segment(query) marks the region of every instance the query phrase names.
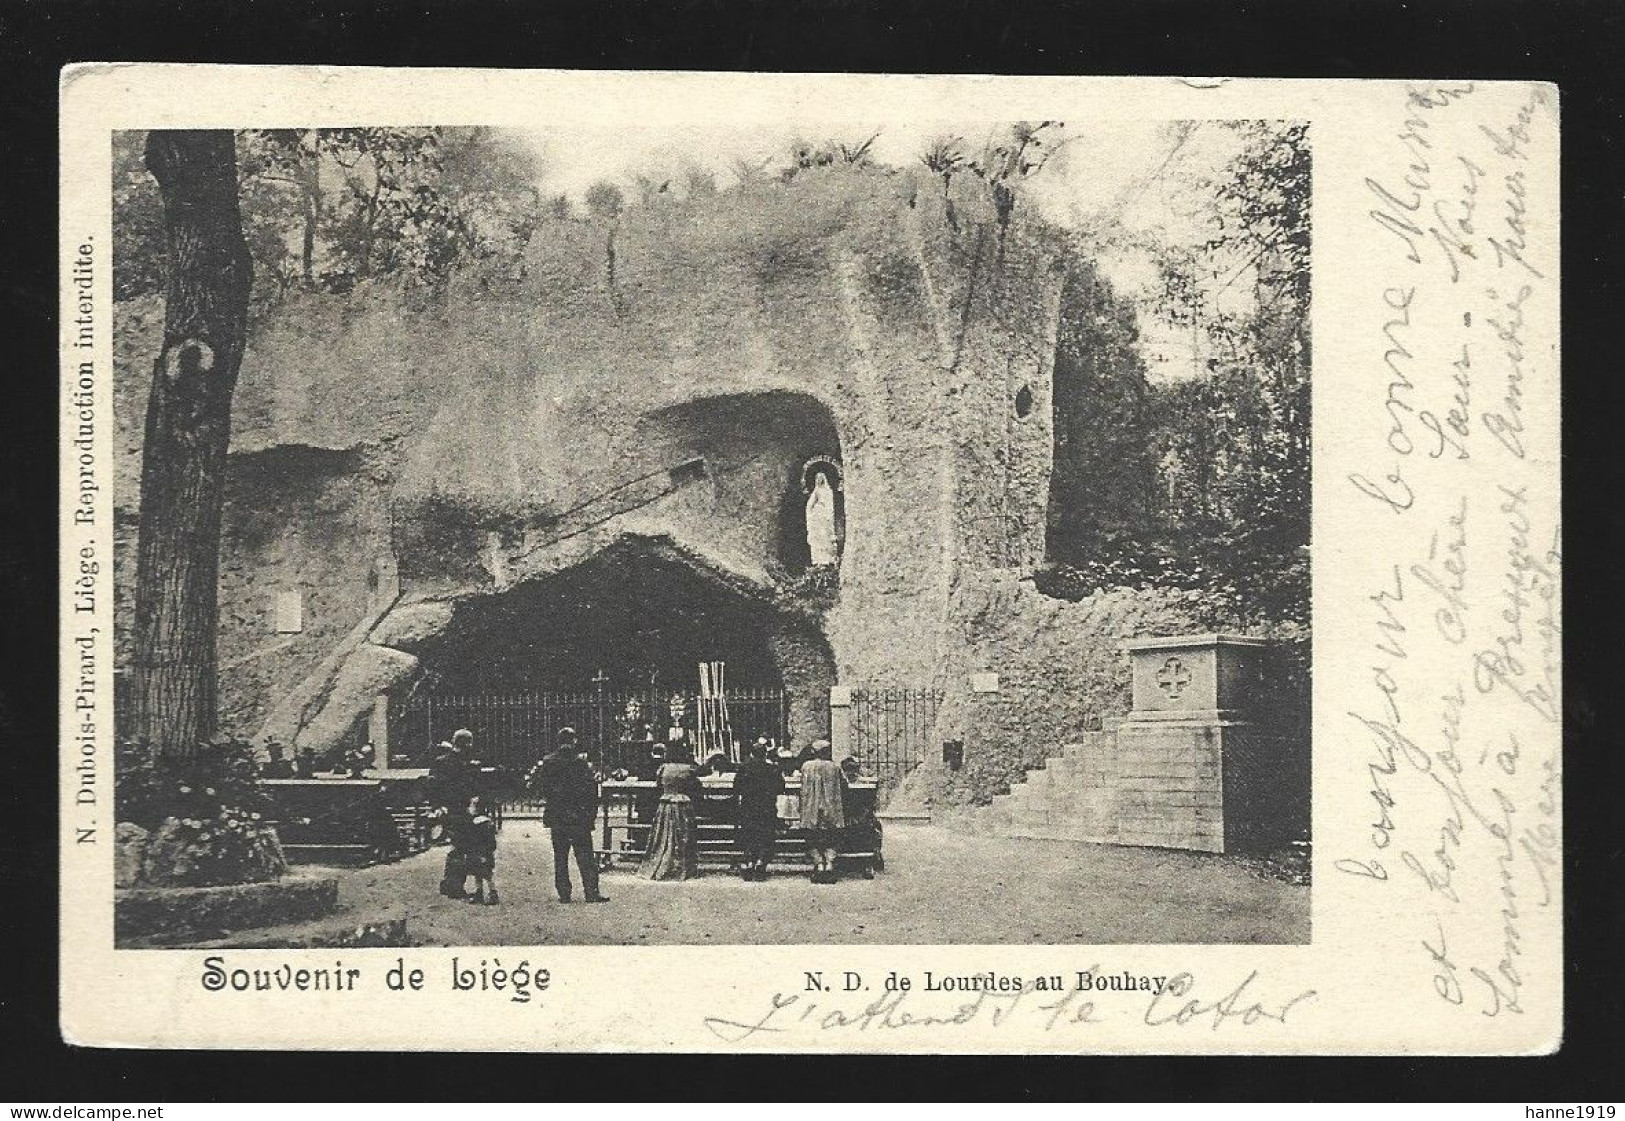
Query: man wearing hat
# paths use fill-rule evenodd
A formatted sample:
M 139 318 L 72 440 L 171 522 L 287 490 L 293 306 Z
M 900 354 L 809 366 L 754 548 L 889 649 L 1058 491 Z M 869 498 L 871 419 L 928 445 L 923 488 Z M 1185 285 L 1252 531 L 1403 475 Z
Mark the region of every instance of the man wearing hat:
M 542 763 L 537 779 L 538 792 L 545 802 L 543 824 L 550 830 L 554 859 L 555 885 L 560 902 L 570 903 L 573 893 L 569 870 L 569 856 L 573 851 L 586 903 L 608 902 L 599 892 L 598 869 L 592 842 L 592 829 L 599 803 L 599 788 L 590 764 L 579 755 L 578 738 L 573 728 L 560 728 L 554 750 Z

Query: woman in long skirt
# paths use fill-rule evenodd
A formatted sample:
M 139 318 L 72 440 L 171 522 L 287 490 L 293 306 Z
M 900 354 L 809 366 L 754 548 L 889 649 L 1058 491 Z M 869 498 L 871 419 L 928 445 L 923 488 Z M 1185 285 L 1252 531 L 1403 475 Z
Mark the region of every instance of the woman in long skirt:
M 698 874 L 696 811 L 703 794 L 699 769 L 694 763 L 691 751 L 684 745 L 673 745 L 671 759 L 659 768 L 657 775 L 660 798 L 648 851 L 639 869 L 639 875 L 650 880 L 684 880 Z

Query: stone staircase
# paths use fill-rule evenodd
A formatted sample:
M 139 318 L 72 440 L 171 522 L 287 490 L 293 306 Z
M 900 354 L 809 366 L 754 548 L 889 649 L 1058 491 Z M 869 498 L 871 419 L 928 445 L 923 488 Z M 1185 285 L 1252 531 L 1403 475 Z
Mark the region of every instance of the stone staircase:
M 1257 849 L 1306 835 L 1310 802 L 1308 743 L 1283 738 L 1267 713 L 1253 713 L 1263 679 L 1262 640 L 1242 636 L 1200 635 L 1135 640 L 1127 644 L 1133 660 L 1133 710 L 1124 717 L 1104 717 L 1104 730 L 1081 735 L 986 806 L 955 812 L 952 820 L 969 831 L 996 836 L 1167 848 L 1216 853 Z
M 1226 840 L 1221 786 L 1219 729 L 1201 726 L 1151 725 L 1109 721 L 1107 731 L 1085 734 L 1013 785 L 1009 793 L 995 797 L 990 805 L 973 808 L 957 819 L 971 832 L 994 836 L 1174 848 L 1223 853 Z M 1249 750 L 1245 742 L 1233 748 L 1239 762 L 1244 762 Z
M 1118 840 L 1111 779 L 1114 738 L 1112 732 L 1092 732 L 1062 747 L 1062 754 L 1048 757 L 1043 767 L 1029 771 L 1023 781 L 1013 785 L 1009 793 L 994 797 L 992 804 L 974 809 L 966 822 L 974 832 L 994 836 L 1111 843 Z

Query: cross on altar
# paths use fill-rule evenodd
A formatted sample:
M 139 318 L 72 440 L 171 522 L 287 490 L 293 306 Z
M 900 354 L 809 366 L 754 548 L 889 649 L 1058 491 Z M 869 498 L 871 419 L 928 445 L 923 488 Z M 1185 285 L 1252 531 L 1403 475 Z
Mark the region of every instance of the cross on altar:
M 1191 681 L 1191 676 L 1178 657 L 1168 659 L 1156 676 L 1159 686 L 1171 700 L 1176 698 Z
M 606 717 L 604 693 L 606 684 L 609 679 L 601 666 L 592 679 L 596 687 L 596 719 L 597 743 L 602 746 L 606 741 L 607 721 Z

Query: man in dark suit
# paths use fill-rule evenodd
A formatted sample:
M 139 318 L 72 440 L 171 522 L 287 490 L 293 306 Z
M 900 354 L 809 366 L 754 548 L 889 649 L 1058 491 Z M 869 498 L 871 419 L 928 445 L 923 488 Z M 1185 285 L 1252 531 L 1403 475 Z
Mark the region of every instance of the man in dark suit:
M 778 766 L 766 759 L 767 745 L 759 741 L 747 748 L 747 759 L 734 776 L 734 790 L 738 800 L 738 827 L 744 858 L 742 878 L 748 881 L 761 881 L 767 878 L 767 868 L 773 852 L 778 824 L 777 811 L 777 797 L 784 792 L 784 779 Z
M 556 891 L 561 902 L 571 902 L 572 886 L 569 874 L 569 855 L 573 850 L 586 902 L 596 903 L 609 901 L 599 892 L 598 869 L 592 842 L 592 830 L 599 802 L 598 784 L 590 765 L 580 757 L 576 734 L 570 727 L 559 731 L 556 749 L 544 760 L 537 779 L 538 792 L 545 802 L 543 824 L 550 830 L 553 850 Z

